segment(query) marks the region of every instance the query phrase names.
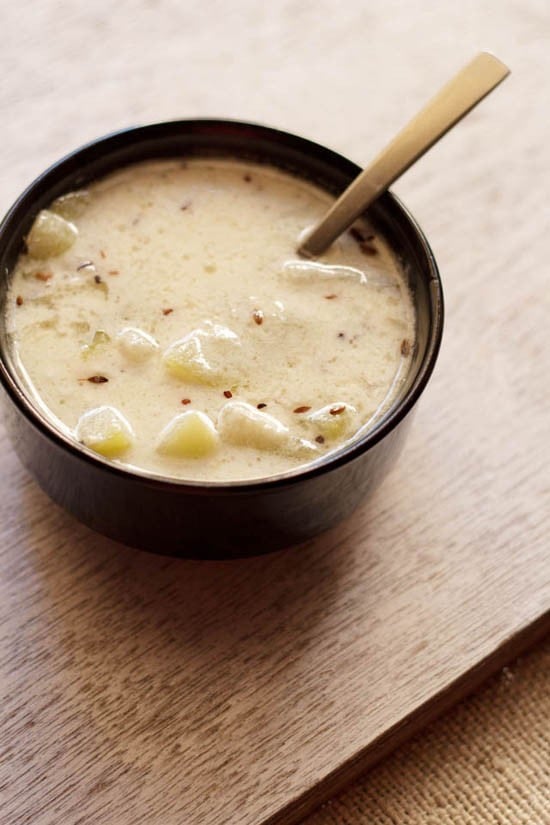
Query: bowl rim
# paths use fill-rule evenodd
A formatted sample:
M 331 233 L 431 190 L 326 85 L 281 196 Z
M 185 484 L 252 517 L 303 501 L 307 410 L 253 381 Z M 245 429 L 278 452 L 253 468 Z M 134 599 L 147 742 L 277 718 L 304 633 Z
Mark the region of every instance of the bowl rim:
M 375 425 L 360 438 L 351 441 L 313 461 L 284 472 L 262 477 L 230 481 L 213 481 L 180 479 L 151 472 L 132 465 L 117 464 L 87 448 L 60 430 L 35 406 L 6 363 L 4 350 L 0 349 L 0 383 L 15 406 L 42 435 L 77 459 L 131 483 L 145 483 L 151 486 L 197 495 L 215 493 L 235 495 L 269 491 L 299 483 L 334 470 L 357 459 L 385 438 L 408 414 L 419 399 L 434 369 L 441 343 L 444 315 L 443 289 L 436 260 L 425 234 L 406 206 L 390 190 L 380 196 L 392 212 L 398 214 L 401 221 L 418 243 L 425 260 L 429 274 L 427 281 L 432 316 L 424 355 L 409 389 L 395 405 L 391 405 Z M 199 131 L 203 129 L 222 130 L 233 127 L 273 141 L 285 143 L 305 153 L 312 153 L 330 165 L 358 175 L 362 167 L 337 152 L 306 138 L 287 131 L 257 123 L 225 118 L 192 118 L 152 122 L 115 130 L 92 140 L 66 154 L 50 165 L 27 186 L 8 210 L 0 224 L 0 255 L 5 239 L 10 237 L 11 226 L 20 211 L 31 212 L 26 204 L 45 185 L 53 183 L 78 160 L 104 146 L 112 155 L 117 147 L 136 142 L 159 131 L 175 130 Z M 10 277 L 5 267 L 3 277 Z

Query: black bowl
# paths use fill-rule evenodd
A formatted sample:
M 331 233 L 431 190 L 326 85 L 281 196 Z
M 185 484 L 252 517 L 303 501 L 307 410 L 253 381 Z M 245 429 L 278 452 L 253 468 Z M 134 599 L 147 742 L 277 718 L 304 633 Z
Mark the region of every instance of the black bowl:
M 438 353 L 443 327 L 443 299 L 438 270 L 427 240 L 413 218 L 394 196 L 387 192 L 369 209 L 369 218 L 401 259 L 415 300 L 417 331 L 412 367 L 402 392 L 375 428 L 362 438 L 308 468 L 254 481 L 223 483 L 188 482 L 166 479 L 124 468 L 89 452 L 57 431 L 27 397 L 16 375 L 4 324 L 0 324 L 0 378 L 6 425 L 19 458 L 53 499 L 90 527 L 129 545 L 159 553 L 193 558 L 228 558 L 260 554 L 301 542 L 335 525 L 354 510 L 372 488 L 379 484 L 401 447 L 415 406 L 432 372 Z M 229 156 L 275 165 L 303 177 L 338 195 L 361 170 L 354 163 L 319 145 L 287 133 L 253 124 L 213 120 L 193 120 L 162 123 L 125 130 L 99 139 L 70 154 L 41 175 L 18 199 L 0 226 L 0 314 L 4 318 L 8 280 L 36 213 L 59 195 L 82 186 L 123 165 L 154 157 Z

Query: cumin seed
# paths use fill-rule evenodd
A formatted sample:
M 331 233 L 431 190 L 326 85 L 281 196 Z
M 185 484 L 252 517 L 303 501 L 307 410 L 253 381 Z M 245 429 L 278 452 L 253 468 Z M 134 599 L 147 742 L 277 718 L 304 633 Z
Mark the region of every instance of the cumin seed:
M 369 241 L 364 241 L 360 243 L 360 248 L 363 253 L 370 256 L 374 256 L 378 254 L 378 249 Z
M 106 377 L 102 375 L 95 375 L 88 377 L 86 380 L 91 383 L 98 384 L 100 384 L 107 383 L 109 379 Z
M 366 235 L 363 230 L 358 227 L 352 227 L 349 231 L 350 235 L 360 244 L 366 242 L 374 240 L 375 237 L 374 234 L 370 234 Z

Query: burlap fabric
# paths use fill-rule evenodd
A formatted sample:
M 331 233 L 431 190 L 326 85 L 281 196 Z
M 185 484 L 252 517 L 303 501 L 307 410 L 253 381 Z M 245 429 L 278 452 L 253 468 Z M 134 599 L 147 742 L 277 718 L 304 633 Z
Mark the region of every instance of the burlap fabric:
M 343 793 L 307 819 L 307 825 L 550 825 L 550 637 L 543 643 L 489 680 L 478 692 L 438 720 L 360 779 Z

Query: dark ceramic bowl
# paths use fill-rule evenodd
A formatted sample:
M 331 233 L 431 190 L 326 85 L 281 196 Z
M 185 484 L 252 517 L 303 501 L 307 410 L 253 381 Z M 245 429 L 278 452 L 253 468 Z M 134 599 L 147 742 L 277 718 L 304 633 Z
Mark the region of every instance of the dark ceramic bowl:
M 411 420 L 411 412 L 432 373 L 440 343 L 443 321 L 442 289 L 434 257 L 419 226 L 395 197 L 387 192 L 369 210 L 369 218 L 398 254 L 409 280 L 416 307 L 417 335 L 412 366 L 404 389 L 375 428 L 361 438 L 306 469 L 249 482 L 195 483 L 165 479 L 119 466 L 91 453 L 55 430 L 26 395 L 15 371 L 4 323 L 0 324 L 0 374 L 6 426 L 19 457 L 50 497 L 95 530 L 133 546 L 158 553 L 197 558 L 227 558 L 259 554 L 301 542 L 337 524 L 360 504 L 371 489 L 378 485 L 398 453 Z M 155 124 L 123 131 L 99 139 L 62 159 L 38 178 L 15 203 L 0 226 L 0 317 L 4 318 L 8 279 L 36 213 L 59 195 L 78 188 L 124 164 L 155 157 L 228 156 L 272 164 L 299 175 L 338 195 L 361 170 L 354 163 L 323 147 L 293 135 L 257 125 L 229 121 L 197 120 Z

